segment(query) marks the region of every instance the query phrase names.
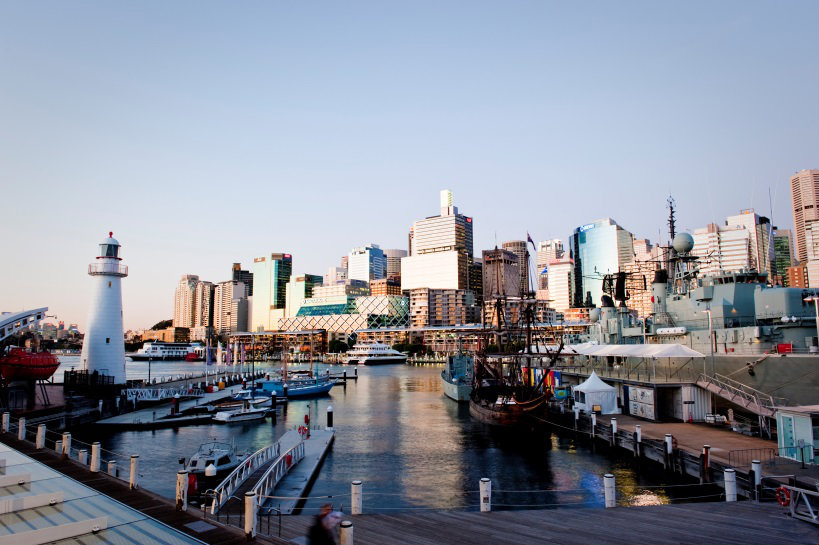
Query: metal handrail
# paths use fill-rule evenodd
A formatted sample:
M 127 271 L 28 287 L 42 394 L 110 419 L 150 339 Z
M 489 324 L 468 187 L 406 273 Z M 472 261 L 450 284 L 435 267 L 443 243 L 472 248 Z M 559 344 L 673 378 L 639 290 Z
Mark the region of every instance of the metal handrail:
M 183 397 L 201 397 L 204 393 L 202 389 L 198 388 L 180 387 L 176 388 L 130 388 L 126 390 L 126 397 L 128 401 L 155 401 L 165 399 L 172 398 L 176 395 Z
M 719 374 L 711 375 L 700 374 L 700 380 L 704 382 L 713 384 L 719 388 L 756 405 L 758 408 L 765 408 L 773 412 L 776 406 L 773 396 L 747 386 L 739 382 Z
M 233 493 L 237 489 L 260 467 L 272 459 L 279 456 L 280 444 L 276 443 L 260 449 L 246 459 L 229 474 L 213 491 L 214 497 L 211 507 L 211 514 L 216 514 L 219 509 L 229 500 Z
M 819 498 L 819 492 L 785 484 L 781 484 L 781 488 L 787 489 L 791 494 L 789 505 L 791 517 L 815 524 L 819 526 L 819 512 L 817 512 L 811 502 L 811 498 Z
M 267 496 L 270 490 L 274 489 L 279 482 L 287 473 L 291 467 L 295 465 L 304 458 L 305 446 L 304 440 L 300 442 L 281 455 L 268 469 L 253 488 L 252 491 L 256 493 L 257 497 L 262 496 Z

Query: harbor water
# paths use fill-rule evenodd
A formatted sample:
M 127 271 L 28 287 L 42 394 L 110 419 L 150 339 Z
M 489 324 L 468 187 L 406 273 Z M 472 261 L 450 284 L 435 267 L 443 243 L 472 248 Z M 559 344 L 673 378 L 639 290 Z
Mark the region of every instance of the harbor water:
M 173 497 L 180 457 L 190 457 L 201 443 L 213 440 L 233 442 L 238 450 L 252 452 L 273 442 L 286 431 L 303 424 L 307 414 L 314 425 L 325 426 L 327 406 L 333 406 L 336 439 L 308 495 L 304 512 L 311 512 L 324 503 L 333 503 L 336 508 L 349 506 L 350 482 L 363 480 L 366 512 L 418 509 L 478 510 L 478 479 L 489 476 L 493 483 L 493 509 L 603 506 L 603 474 L 616 474 L 620 502 L 639 505 L 667 503 L 686 490 L 660 472 L 634 466 L 631 458 L 592 452 L 589 446 L 543 429 L 519 431 L 495 428 L 471 420 L 467 404 L 457 404 L 443 395 L 440 383 L 441 365 L 387 365 L 358 368 L 358 380 L 335 386 L 329 396 L 310 400 L 292 400 L 279 414 L 260 423 L 211 424 L 149 431 L 98 432 L 93 428 L 74 431 L 79 441 L 101 441 L 103 448 L 124 457 L 134 453 L 140 455 L 142 486 L 168 497 Z M 152 376 L 193 372 L 203 365 L 180 362 L 153 362 Z M 147 363 L 127 363 L 129 379 L 147 375 Z M 317 365 L 320 371 L 354 374 L 352 367 Z

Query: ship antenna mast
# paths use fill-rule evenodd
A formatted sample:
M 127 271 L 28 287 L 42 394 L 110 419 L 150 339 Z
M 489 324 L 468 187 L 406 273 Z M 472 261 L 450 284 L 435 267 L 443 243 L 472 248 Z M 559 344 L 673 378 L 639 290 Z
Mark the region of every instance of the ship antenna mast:
M 675 211 L 676 203 L 673 197 L 670 194 L 667 200 L 667 207 L 669 210 L 669 217 L 668 221 L 670 240 L 671 238 L 672 242 L 676 234 L 676 228 Z

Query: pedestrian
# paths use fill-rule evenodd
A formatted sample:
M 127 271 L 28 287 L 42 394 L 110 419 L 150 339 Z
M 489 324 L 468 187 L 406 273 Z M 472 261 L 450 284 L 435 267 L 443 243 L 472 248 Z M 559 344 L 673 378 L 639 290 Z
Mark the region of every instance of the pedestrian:
M 333 507 L 329 504 L 324 504 L 321 508 L 313 523 L 309 529 L 307 539 L 308 545 L 335 545 L 335 541 L 332 530 L 332 523 L 335 517 L 331 517 Z

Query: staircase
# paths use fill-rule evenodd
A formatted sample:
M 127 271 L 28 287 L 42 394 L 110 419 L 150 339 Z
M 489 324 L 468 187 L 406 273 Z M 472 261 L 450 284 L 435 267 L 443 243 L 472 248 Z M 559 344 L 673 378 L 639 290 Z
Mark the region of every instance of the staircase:
M 698 386 L 735 404 L 757 415 L 770 418 L 775 415 L 777 404 L 773 396 L 752 388 L 739 382 L 719 374 L 712 376 L 701 374 L 696 382 Z

